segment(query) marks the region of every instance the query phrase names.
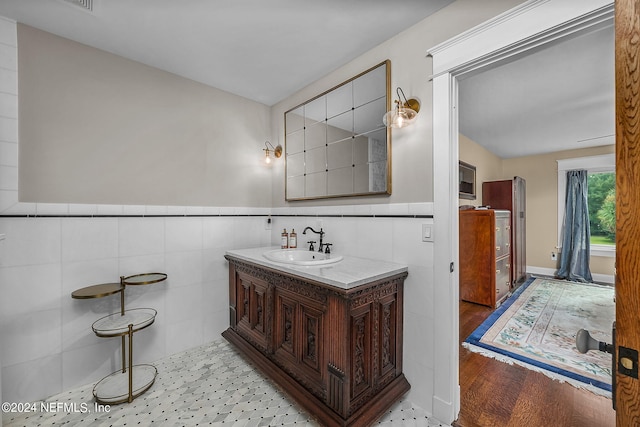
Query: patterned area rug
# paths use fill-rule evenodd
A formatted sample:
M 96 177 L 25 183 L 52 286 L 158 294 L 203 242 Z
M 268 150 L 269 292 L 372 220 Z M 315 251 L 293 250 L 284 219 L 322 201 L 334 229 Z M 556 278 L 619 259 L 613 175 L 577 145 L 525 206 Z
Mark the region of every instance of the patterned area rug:
M 524 284 L 470 335 L 462 345 L 470 350 L 509 363 L 514 363 L 541 372 L 550 377 L 605 396 L 611 396 L 611 354 L 591 350 L 585 354 L 579 353 L 575 345 L 575 337 L 578 330 L 584 328 L 597 340 L 611 343 L 611 328 L 615 316 L 614 287 L 538 278 L 532 278 Z

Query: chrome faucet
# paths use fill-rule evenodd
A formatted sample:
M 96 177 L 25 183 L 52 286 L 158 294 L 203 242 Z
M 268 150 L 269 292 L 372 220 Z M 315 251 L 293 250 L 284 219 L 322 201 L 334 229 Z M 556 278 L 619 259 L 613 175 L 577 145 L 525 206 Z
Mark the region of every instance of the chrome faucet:
M 323 250 L 323 237 L 325 233 L 321 227 L 319 232 L 308 226 L 304 229 L 302 234 L 306 234 L 307 230 L 311 230 L 313 232 L 317 234 L 319 234 L 319 247 L 318 252 L 322 252 Z M 311 246 L 309 250 L 313 250 L 313 246 Z

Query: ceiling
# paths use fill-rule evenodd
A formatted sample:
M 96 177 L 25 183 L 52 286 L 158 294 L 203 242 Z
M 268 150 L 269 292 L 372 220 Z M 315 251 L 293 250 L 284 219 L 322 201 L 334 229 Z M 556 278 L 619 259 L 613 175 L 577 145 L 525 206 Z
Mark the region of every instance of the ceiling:
M 612 23 L 606 23 L 604 27 L 587 33 L 578 35 L 517 59 L 461 80 L 459 87 L 459 128 L 461 133 L 502 158 L 520 157 L 564 150 L 614 144 L 615 126 L 614 32 Z
M 70 39 L 269 105 L 275 104 L 449 4 L 454 0 L 318 0 L 312 1 L 290 0 L 83 0 L 1 0 L 0 15 L 48 32 Z M 94 10 L 90 11 L 72 2 L 92 2 Z
M 454 0 L 320 0 L 312 1 L 290 0 L 181 0 L 0 0 L 0 15 L 51 33 L 83 43 L 271 106 L 284 99 L 447 5 Z M 521 58 L 497 65 L 461 79 L 459 95 L 460 129 L 462 133 L 502 158 L 518 157 L 568 149 L 610 144 L 614 143 L 614 37 L 612 25 L 554 44 Z M 73 2 L 92 2 L 91 12 Z

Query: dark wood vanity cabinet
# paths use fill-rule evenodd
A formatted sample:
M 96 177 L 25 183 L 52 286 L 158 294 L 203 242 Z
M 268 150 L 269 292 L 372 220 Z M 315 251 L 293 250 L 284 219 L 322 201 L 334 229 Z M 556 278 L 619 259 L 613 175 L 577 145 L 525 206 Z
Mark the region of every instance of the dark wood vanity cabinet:
M 403 287 L 406 272 L 346 290 L 336 288 L 314 281 L 227 256 L 229 261 L 230 327 L 223 335 L 324 425 L 331 426 L 367 426 L 378 418 L 411 387 L 402 373 Z

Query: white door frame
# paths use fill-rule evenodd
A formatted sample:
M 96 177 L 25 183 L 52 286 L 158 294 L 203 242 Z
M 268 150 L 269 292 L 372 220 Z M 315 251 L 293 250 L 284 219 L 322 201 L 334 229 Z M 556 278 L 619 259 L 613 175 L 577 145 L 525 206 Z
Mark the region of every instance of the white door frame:
M 429 50 L 427 54 L 433 58 L 433 137 L 434 217 L 440 237 L 434 241 L 434 293 L 435 307 L 434 318 L 439 322 L 434 326 L 435 332 L 434 360 L 433 417 L 448 423 L 457 419 L 460 407 L 459 372 L 459 287 L 458 264 L 458 112 L 458 77 L 506 59 L 529 53 L 559 39 L 611 25 L 613 18 L 613 4 L 611 0 L 530 0 Z

